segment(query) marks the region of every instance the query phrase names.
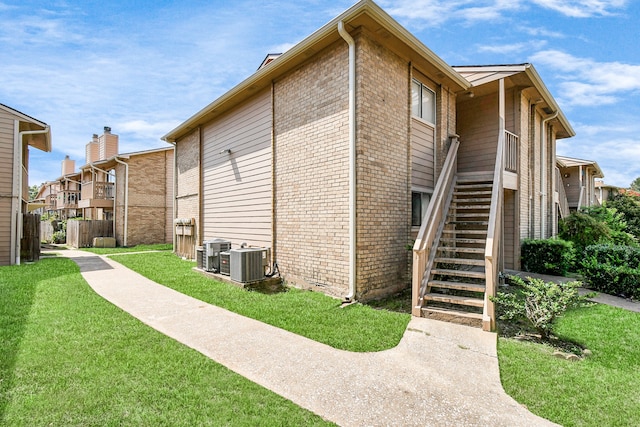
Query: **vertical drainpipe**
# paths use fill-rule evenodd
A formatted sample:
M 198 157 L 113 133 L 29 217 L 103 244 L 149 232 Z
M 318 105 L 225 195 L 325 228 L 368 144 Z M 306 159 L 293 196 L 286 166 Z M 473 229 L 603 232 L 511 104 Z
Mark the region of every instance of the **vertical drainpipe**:
M 355 43 L 353 39 L 344 27 L 344 23 L 341 20 L 338 24 L 338 31 L 341 36 L 349 46 L 349 108 L 348 112 L 349 118 L 349 293 L 345 297 L 345 301 L 350 301 L 354 298 L 356 291 L 356 152 L 355 147 L 356 143 L 355 102 Z
M 177 217 L 177 158 L 177 144 L 174 140 L 173 142 L 164 140 L 174 146 L 173 157 L 173 171 L 172 184 L 173 188 L 172 207 L 172 219 L 171 223 L 172 231 L 172 238 L 173 252 L 176 253 L 177 249 L 177 240 L 176 229 L 174 221 Z
M 20 257 L 21 244 L 20 240 L 22 236 L 22 191 L 24 183 L 22 181 L 22 172 L 23 166 L 22 162 L 23 142 L 23 136 L 28 135 L 47 134 L 51 130 L 47 124 L 43 130 L 20 131 L 14 142 L 14 171 L 17 171 L 18 177 L 18 186 L 13 186 L 17 191 L 13 198 L 17 202 L 14 206 L 15 214 L 15 240 L 11 242 L 15 244 L 14 248 L 15 264 L 19 266 L 21 262 Z M 19 129 L 19 121 L 16 120 L 14 129 Z
M 123 242 L 123 246 L 127 248 L 128 224 L 128 194 L 129 174 L 129 170 L 128 163 L 124 162 L 120 160 L 116 157 L 113 159 L 118 163 L 125 165 L 125 181 L 126 181 L 124 189 L 124 223 Z M 115 213 L 116 207 L 114 203 L 114 217 Z M 117 194 L 117 187 L 116 192 Z
M 546 126 L 549 121 L 557 117 L 558 110 L 548 117 L 542 120 L 542 124 L 541 137 L 542 141 L 541 164 L 541 195 L 542 199 L 541 202 L 541 237 L 542 239 L 546 238 L 546 225 L 547 203 L 547 161 L 546 156 L 547 137 Z

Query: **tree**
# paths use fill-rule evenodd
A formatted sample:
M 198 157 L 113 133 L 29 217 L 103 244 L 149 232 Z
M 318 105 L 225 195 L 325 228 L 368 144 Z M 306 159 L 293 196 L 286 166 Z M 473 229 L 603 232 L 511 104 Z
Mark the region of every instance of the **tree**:
M 29 200 L 34 200 L 36 197 L 38 193 L 40 186 L 36 185 L 33 185 L 29 186 Z
M 630 185 L 631 190 L 640 191 L 640 177 L 637 177 Z

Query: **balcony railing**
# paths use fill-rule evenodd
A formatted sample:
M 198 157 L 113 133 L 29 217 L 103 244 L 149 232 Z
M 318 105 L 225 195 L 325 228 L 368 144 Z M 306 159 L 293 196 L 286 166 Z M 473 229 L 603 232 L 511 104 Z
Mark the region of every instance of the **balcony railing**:
M 113 200 L 114 196 L 114 183 L 95 181 L 97 182 L 90 181 L 82 183 L 82 192 L 81 199 L 92 199 Z
M 505 170 L 511 172 L 518 173 L 518 154 L 519 136 L 511 132 L 505 130 L 505 136 L 504 140 L 505 144 L 505 151 L 504 156 L 505 166 Z
M 564 184 L 561 177 L 559 168 L 555 167 L 555 187 L 558 193 L 558 200 L 561 217 L 562 219 L 570 214 L 569 205 L 565 189 Z
M 72 190 L 70 191 L 63 191 L 58 193 L 57 198 L 57 209 L 63 209 L 76 208 L 78 201 L 80 198 L 80 191 L 76 190 Z

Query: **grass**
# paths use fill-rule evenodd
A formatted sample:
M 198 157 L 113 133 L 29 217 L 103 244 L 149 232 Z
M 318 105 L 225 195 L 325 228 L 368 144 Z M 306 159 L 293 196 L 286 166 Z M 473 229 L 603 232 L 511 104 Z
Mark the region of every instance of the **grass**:
M 379 351 L 395 347 L 400 342 L 411 315 L 383 310 L 377 310 L 371 307 L 359 304 L 354 304 L 341 308 L 341 301 L 320 293 L 293 289 L 281 293 L 269 294 L 247 291 L 231 285 L 213 280 L 194 270 L 195 262 L 182 260 L 171 253 L 158 252 L 141 254 L 120 255 L 115 259 L 124 265 L 161 284 L 203 301 L 255 319 L 343 350 L 360 352 Z
M 324 420 L 221 366 L 195 351 L 153 330 L 96 295 L 82 278 L 76 265 L 68 259 L 51 257 L 34 264 L 0 268 L 0 424 L 8 426 L 153 426 L 211 426 L 326 425 Z
M 169 251 L 173 248 L 172 244 L 156 244 L 144 245 L 139 245 L 128 247 L 104 248 L 82 248 L 82 250 L 100 255 L 106 255 L 124 253 L 134 252 L 155 251 Z
M 604 305 L 595 305 L 570 311 L 559 321 L 555 331 L 559 338 L 575 342 L 591 350 L 593 354 L 578 362 L 573 362 L 552 357 L 553 348 L 544 345 L 504 338 L 498 340 L 498 353 L 501 378 L 505 391 L 534 413 L 564 426 L 623 426 L 640 425 L 640 334 L 640 314 Z

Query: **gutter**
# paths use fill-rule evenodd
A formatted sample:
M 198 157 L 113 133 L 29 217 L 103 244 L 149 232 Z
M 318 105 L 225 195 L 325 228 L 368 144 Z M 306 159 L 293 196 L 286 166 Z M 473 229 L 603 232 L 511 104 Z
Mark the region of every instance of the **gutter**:
M 345 40 L 349 47 L 349 108 L 348 112 L 349 120 L 349 293 L 344 297 L 346 302 L 350 302 L 354 298 L 356 291 L 356 185 L 356 132 L 355 123 L 356 119 L 355 112 L 355 42 L 348 32 L 345 30 L 343 21 L 338 21 L 338 31 L 341 37 Z
M 128 194 L 129 172 L 129 168 L 128 163 L 121 161 L 117 156 L 113 158 L 116 162 L 125 165 L 125 181 L 126 181 L 124 189 L 124 221 L 123 242 L 123 246 L 127 248 L 128 224 Z M 115 200 L 115 194 L 117 194 L 117 187 L 114 196 L 114 228 L 115 226 L 116 209 Z M 115 238 L 115 232 L 114 235 Z
M 13 185 L 14 191 L 12 199 L 12 210 L 15 211 L 16 217 L 12 219 L 12 236 L 14 245 L 12 257 L 15 257 L 15 264 L 20 266 L 20 252 L 21 246 L 20 241 L 23 233 L 22 214 L 22 192 L 23 186 L 22 171 L 23 167 L 22 160 L 22 151 L 23 137 L 26 135 L 49 134 L 51 128 L 46 124 L 43 130 L 20 131 L 14 141 L 14 169 L 18 174 L 18 186 Z M 15 120 L 15 129 L 19 129 L 19 122 Z

